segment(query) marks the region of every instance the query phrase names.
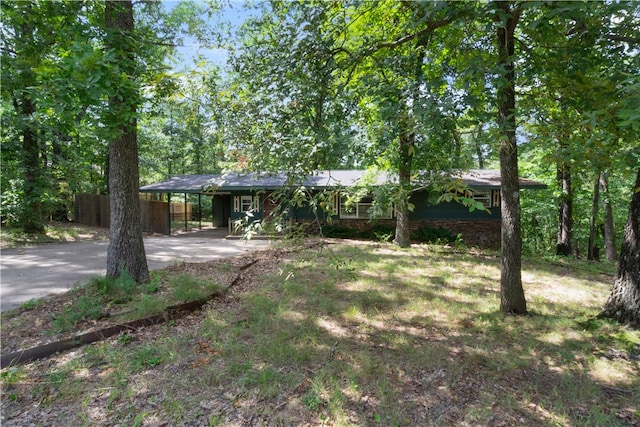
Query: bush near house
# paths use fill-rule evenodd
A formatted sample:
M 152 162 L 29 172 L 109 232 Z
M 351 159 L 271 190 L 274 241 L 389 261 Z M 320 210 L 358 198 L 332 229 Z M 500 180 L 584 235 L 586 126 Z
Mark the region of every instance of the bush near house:
M 425 226 L 415 231 L 411 235 L 411 239 L 419 242 L 428 243 L 452 243 L 456 241 L 456 237 L 448 230 L 443 228 L 433 228 Z
M 395 237 L 395 227 L 391 225 L 385 224 L 378 224 L 373 226 L 370 230 L 362 231 L 364 232 L 359 233 L 359 237 L 370 240 L 375 240 L 383 242 L 391 242 Z
M 354 228 L 342 225 L 326 225 L 322 227 L 322 233 L 325 237 L 330 238 L 334 238 L 351 239 L 357 237 L 359 231 Z
M 387 224 L 380 224 L 374 225 L 370 230 L 360 231 L 355 228 L 343 225 L 331 224 L 333 225 L 326 225 L 322 227 L 322 234 L 326 237 L 331 238 L 352 239 L 357 238 L 385 242 L 389 242 L 393 240 L 395 235 L 395 227 Z M 456 237 L 448 230 L 444 228 L 433 228 L 425 226 L 411 233 L 411 239 L 421 243 L 452 243 L 456 241 Z

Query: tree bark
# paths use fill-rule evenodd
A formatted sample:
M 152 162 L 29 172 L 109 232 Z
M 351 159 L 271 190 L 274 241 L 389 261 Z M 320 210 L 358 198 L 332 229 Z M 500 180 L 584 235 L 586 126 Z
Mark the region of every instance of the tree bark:
M 573 196 L 572 192 L 571 171 L 570 166 L 562 158 L 558 160 L 557 173 L 557 180 L 561 193 L 558 208 L 558 230 L 556 250 L 556 255 L 568 256 L 572 254 L 572 206 Z M 562 146 L 560 149 L 560 157 L 563 157 Z
M 516 120 L 515 115 L 516 109 L 514 49 L 514 34 L 520 13 L 519 7 L 512 9 L 510 2 L 499 2 L 495 3 L 502 13 L 496 14 L 496 19 L 500 24 L 497 29 L 497 35 L 499 59 L 499 66 L 504 72 L 504 81 L 499 83 L 497 89 L 498 119 L 500 127 L 501 202 L 502 231 L 501 236 L 502 244 L 501 267 L 501 297 L 500 310 L 505 313 L 526 314 L 527 310 L 521 277 L 522 240 L 521 235 L 521 216 L 519 190 L 518 160 L 516 138 Z
M 396 229 L 394 243 L 400 247 L 410 247 L 410 241 L 409 200 L 411 193 L 411 179 L 416 137 L 415 133 L 413 112 L 406 108 L 399 122 L 400 130 L 398 151 L 399 157 L 399 165 L 398 169 L 399 175 L 400 196 L 396 205 Z M 424 47 L 426 44 L 426 38 L 421 37 L 416 44 L 418 51 L 415 59 L 413 72 L 414 76 L 413 81 L 413 86 L 411 92 L 412 109 L 418 104 L 420 87 L 423 80 L 423 72 L 422 68 L 425 54 Z
M 20 105 L 20 114 L 24 117 L 25 121 L 24 128 L 22 134 L 23 139 L 22 143 L 23 153 L 24 177 L 24 206 L 22 210 L 22 223 L 24 232 L 32 234 L 43 234 L 45 231 L 42 216 L 41 190 L 42 182 L 42 166 L 40 160 L 40 153 L 39 144 L 33 121 L 36 107 L 29 97 L 25 94 Z
M 599 187 L 600 189 L 599 178 L 596 178 L 593 190 L 592 205 L 592 210 L 590 220 L 590 226 L 588 247 L 588 251 L 587 260 L 598 260 L 599 256 L 595 248 L 596 230 L 596 224 L 598 212 L 599 202 Z
M 109 146 L 110 233 L 107 255 L 107 277 L 118 277 L 126 270 L 138 282 L 148 281 L 149 275 L 142 234 L 140 217 L 138 156 L 136 112 L 138 100 L 135 83 L 135 64 L 134 49 L 132 45 L 134 24 L 132 1 L 105 1 L 105 18 L 108 35 L 106 42 L 107 49 L 114 49 L 117 56 L 116 69 L 122 70 L 126 73 L 128 81 L 122 85 L 130 85 L 124 88 L 123 92 L 110 96 L 109 107 L 115 123 L 111 123 L 115 130 L 115 136 Z
M 636 180 L 633 188 L 628 217 L 624 232 L 624 239 L 622 244 L 617 273 L 611 293 L 605 306 L 602 315 L 616 320 L 622 323 L 626 323 L 635 328 L 640 328 L 640 169 L 638 169 Z
M 615 232 L 613 216 L 611 202 L 610 204 L 609 191 L 607 177 L 605 172 L 601 172 L 600 177 L 600 187 L 603 193 L 603 200 L 602 200 L 605 219 L 604 226 L 604 235 L 606 258 L 608 261 L 615 262 L 617 259 L 617 252 L 615 240 Z
M 411 172 L 415 141 L 414 134 L 409 124 L 409 119 L 406 114 L 401 120 L 400 126 L 401 126 L 399 141 L 399 155 L 400 159 L 399 168 L 399 177 L 400 195 L 396 207 L 396 230 L 394 243 L 400 247 L 410 247 L 409 210 L 409 200 L 411 181 Z
M 482 132 L 483 134 L 482 124 L 479 124 L 477 130 L 477 134 L 472 136 L 475 149 L 478 160 L 478 169 L 484 169 L 484 154 L 482 148 Z
M 33 68 L 40 64 L 39 58 L 40 52 L 33 25 L 29 20 L 25 20 L 20 26 L 16 36 L 17 52 L 29 52 L 23 60 L 18 74 L 19 88 L 13 103 L 16 111 L 23 123 L 22 134 L 22 159 L 24 170 L 24 193 L 23 206 L 20 219 L 25 233 L 34 234 L 41 234 L 45 232 L 42 216 L 42 206 L 41 202 L 43 173 L 40 158 L 40 150 L 35 122 L 36 104 L 33 97 L 30 93 L 30 89 L 37 86 L 36 77 Z M 33 6 L 26 3 L 24 13 L 28 16 Z

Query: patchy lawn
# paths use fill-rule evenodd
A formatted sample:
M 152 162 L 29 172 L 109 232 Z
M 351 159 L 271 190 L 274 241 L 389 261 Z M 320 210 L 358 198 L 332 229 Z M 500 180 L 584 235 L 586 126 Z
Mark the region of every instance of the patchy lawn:
M 351 241 L 295 251 L 272 249 L 242 258 L 199 264 L 182 264 L 158 272 L 157 290 L 149 289 L 139 295 L 173 295 L 186 276 L 225 286 L 230 277 L 241 277 L 226 294 L 188 316 L 31 363 L 2 369 L 2 425 L 209 425 L 232 426 L 267 425 L 402 426 L 433 425 L 551 426 L 596 425 L 640 425 L 640 333 L 594 317 L 605 301 L 613 280 L 611 266 L 572 262 L 535 260 L 524 262 L 523 279 L 531 316 L 512 317 L 499 314 L 499 259 L 494 254 L 423 245 L 404 250 L 385 244 Z M 59 338 L 52 320 L 73 303 L 72 293 L 50 302 L 37 303 L 2 316 L 2 350 Z M 74 332 L 115 321 L 115 317 L 77 323 Z M 240 274 L 238 270 L 251 256 L 259 261 Z

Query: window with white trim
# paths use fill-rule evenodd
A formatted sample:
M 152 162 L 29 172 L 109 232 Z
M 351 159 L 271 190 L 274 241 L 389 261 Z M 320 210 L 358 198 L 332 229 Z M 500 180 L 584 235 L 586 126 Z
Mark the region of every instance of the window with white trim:
M 480 202 L 484 205 L 483 206 L 488 208 L 493 206 L 493 203 L 492 194 L 490 190 L 473 190 L 472 193 L 472 197 L 475 201 Z
M 240 209 L 242 212 L 246 212 L 254 210 L 257 210 L 258 205 L 257 196 L 246 195 L 242 195 L 241 197 L 240 195 Z
M 340 199 L 340 219 L 370 219 L 369 211 L 373 206 L 373 196 L 365 196 L 358 202 L 349 202 L 347 197 L 343 196 Z M 392 207 L 388 207 L 378 218 L 383 219 L 388 219 L 392 218 L 393 211 Z

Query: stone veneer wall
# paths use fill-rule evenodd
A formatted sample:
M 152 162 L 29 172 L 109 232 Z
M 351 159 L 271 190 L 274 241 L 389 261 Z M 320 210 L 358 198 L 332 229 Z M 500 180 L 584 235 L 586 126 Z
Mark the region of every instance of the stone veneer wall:
M 444 219 L 436 220 L 420 220 L 412 221 L 410 226 L 412 230 L 427 226 L 433 228 L 444 228 L 450 230 L 455 237 L 459 234 L 462 236 L 462 241 L 467 245 L 490 249 L 500 249 L 501 245 L 501 220 L 497 219 L 452 220 Z
M 448 229 L 452 234 L 456 236 L 460 234 L 464 243 L 469 246 L 473 246 L 490 249 L 499 249 L 501 245 L 501 221 L 498 219 L 483 219 L 465 220 L 443 219 L 432 219 L 428 220 L 410 220 L 410 227 L 412 232 L 425 226 L 433 228 L 441 228 Z M 381 224 L 395 226 L 395 220 L 377 220 L 374 224 L 364 220 L 334 219 L 331 224 L 342 225 L 362 231 L 369 229 L 376 224 Z M 314 231 L 309 229 L 310 232 Z

